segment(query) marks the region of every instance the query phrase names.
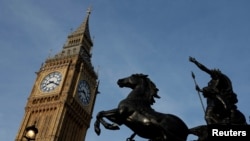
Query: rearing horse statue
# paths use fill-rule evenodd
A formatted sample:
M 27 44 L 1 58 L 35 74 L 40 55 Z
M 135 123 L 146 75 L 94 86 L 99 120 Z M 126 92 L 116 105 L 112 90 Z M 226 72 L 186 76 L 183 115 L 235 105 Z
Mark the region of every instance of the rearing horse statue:
M 118 80 L 117 84 L 121 87 L 127 87 L 132 89 L 128 96 L 120 102 L 117 108 L 110 110 L 106 111 L 102 111 L 97 114 L 95 124 L 95 131 L 99 136 L 101 131 L 100 127 L 100 123 L 107 129 L 114 130 L 118 130 L 120 125 L 124 124 L 134 132 L 126 141 L 132 141 L 136 134 L 137 135 L 143 138 L 149 139 L 149 141 L 186 141 L 187 137 L 189 133 L 189 130 L 186 124 L 178 117 L 172 114 L 168 114 L 157 112 L 150 106 L 155 102 L 154 98 L 161 98 L 157 94 L 158 90 L 154 83 L 146 75 L 142 74 L 132 74 L 131 76 Z M 109 123 L 103 119 L 105 118 L 110 121 L 114 123 Z

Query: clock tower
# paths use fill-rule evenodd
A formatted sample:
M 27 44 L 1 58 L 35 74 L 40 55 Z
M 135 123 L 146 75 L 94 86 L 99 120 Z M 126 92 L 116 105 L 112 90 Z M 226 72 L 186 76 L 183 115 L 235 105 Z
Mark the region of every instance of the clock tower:
M 89 31 L 88 21 L 89 22 L 90 11 L 88 11 L 87 16 L 81 25 L 69 35 L 67 40 L 61 51 L 54 56 L 47 58 L 37 73 L 37 76 L 26 105 L 24 116 L 17 134 L 15 141 L 24 141 L 27 127 L 35 126 L 38 130 L 35 141 L 84 141 L 88 128 L 89 128 L 96 97 L 98 90 L 98 77 L 91 63 L 91 50 L 93 45 Z

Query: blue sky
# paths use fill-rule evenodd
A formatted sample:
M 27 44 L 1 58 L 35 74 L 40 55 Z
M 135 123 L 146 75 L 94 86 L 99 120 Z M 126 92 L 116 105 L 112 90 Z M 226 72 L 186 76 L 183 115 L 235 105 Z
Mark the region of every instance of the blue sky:
M 250 1 L 246 0 L 154 0 L 119 0 L 74 0 L 74 3 L 70 0 L 53 1 L 49 0 L 38 1 L 28 0 L 0 0 L 0 24 L 1 30 L 0 35 L 1 57 L 0 61 L 1 67 L 0 72 L 1 76 L 0 83 L 1 96 L 0 101 L 0 140 L 10 141 L 14 140 L 24 114 L 24 108 L 36 77 L 35 73 L 48 56 L 55 54 L 61 50 L 70 32 L 78 27 L 86 16 L 87 7 L 92 6 L 92 11 L 89 24 L 94 43 L 92 62 L 99 74 L 100 84 L 99 90 L 102 94 L 98 95 L 90 128 L 87 134 L 86 141 L 108 141 L 124 140 L 133 133 L 123 125 L 119 131 L 110 131 L 101 127 L 102 131 L 100 137 L 94 133 L 93 124 L 97 112 L 115 108 L 121 99 L 126 97 L 130 90 L 125 88 L 119 88 L 116 83 L 117 79 L 136 73 L 148 74 L 150 79 L 154 82 L 158 88 L 161 99 L 157 99 L 153 107 L 159 112 L 175 114 L 181 118 L 191 128 L 205 123 L 204 115 L 191 75 L 191 70 L 195 73 L 197 81 L 201 87 L 205 87 L 210 79 L 208 75 L 200 70 L 193 64 L 188 61 L 188 57 L 192 56 L 210 68 L 218 68 L 231 78 L 234 90 L 238 97 L 238 107 L 245 115 L 247 119 L 250 114 L 249 103 L 250 95 L 249 87 L 250 73 L 250 25 Z M 137 141 L 146 140 L 136 136 Z M 189 140 L 196 138 L 190 135 Z

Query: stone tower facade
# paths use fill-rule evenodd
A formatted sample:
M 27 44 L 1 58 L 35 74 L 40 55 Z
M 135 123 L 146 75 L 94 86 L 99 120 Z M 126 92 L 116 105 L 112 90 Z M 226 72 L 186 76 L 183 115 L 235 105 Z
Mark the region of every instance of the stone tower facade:
M 25 137 L 26 128 L 33 125 L 38 129 L 38 133 L 36 137 L 36 141 L 84 141 L 88 128 L 89 128 L 96 97 L 98 92 L 98 77 L 91 63 L 91 50 L 93 46 L 89 30 L 89 23 L 90 11 L 88 11 L 87 16 L 79 27 L 69 35 L 67 40 L 61 51 L 54 56 L 47 58 L 39 70 L 31 92 L 26 105 L 23 119 L 16 137 L 15 141 L 26 141 Z

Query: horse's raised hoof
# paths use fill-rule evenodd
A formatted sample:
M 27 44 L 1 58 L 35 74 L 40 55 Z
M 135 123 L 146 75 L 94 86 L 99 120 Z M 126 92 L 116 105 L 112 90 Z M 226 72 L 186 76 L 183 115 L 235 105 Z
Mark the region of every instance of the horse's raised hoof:
M 94 129 L 97 135 L 100 135 L 101 131 L 100 126 L 100 122 L 96 121 L 94 124 Z
M 114 130 L 119 130 L 120 128 L 119 129 L 119 125 L 116 124 L 112 124 Z
M 99 136 L 101 132 L 100 128 L 98 127 L 96 127 L 94 128 L 97 135 Z
M 127 138 L 126 141 L 136 141 L 130 138 Z
M 114 123 L 110 125 L 109 124 L 108 129 L 113 130 L 119 130 L 120 129 L 118 125 Z

